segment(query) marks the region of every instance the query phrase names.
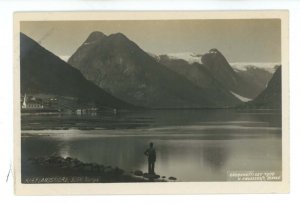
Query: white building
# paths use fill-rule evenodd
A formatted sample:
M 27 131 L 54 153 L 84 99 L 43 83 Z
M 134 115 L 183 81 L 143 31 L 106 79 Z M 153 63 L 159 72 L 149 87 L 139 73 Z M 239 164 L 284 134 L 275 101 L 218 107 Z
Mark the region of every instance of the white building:
M 28 101 L 28 99 L 26 95 L 25 93 L 22 105 L 22 109 L 42 109 L 44 108 L 42 104 L 35 100 L 32 100 Z

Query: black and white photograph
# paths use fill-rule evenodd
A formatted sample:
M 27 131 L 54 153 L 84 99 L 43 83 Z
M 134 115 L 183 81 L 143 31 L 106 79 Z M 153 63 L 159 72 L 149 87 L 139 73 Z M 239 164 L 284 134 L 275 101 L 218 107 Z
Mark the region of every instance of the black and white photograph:
M 240 12 L 240 16 L 236 13 L 209 12 L 173 13 L 169 14 L 155 13 L 108 13 L 108 17 L 80 13 L 74 18 L 75 14 L 59 13 L 15 14 L 15 110 L 17 114 L 15 129 L 20 129 L 15 133 L 16 171 L 20 173 L 15 180 L 21 187 L 35 187 L 82 185 L 88 191 L 89 186 L 119 185 L 123 182 L 136 187 L 155 187 L 174 186 L 178 184 L 200 184 L 202 188 L 208 183 L 249 184 L 252 189 L 265 183 L 276 186 L 275 192 L 286 191 L 288 179 L 288 137 L 285 118 L 288 114 L 287 107 L 287 80 L 288 62 L 286 12 Z

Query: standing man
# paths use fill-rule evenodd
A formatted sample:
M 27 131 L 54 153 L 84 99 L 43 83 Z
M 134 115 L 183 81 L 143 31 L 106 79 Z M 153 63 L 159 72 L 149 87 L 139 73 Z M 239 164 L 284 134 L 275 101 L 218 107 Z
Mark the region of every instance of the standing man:
M 149 147 L 144 153 L 148 158 L 148 173 L 151 174 L 155 174 L 154 170 L 156 158 L 156 152 L 153 146 L 153 145 L 152 141 L 149 145 Z

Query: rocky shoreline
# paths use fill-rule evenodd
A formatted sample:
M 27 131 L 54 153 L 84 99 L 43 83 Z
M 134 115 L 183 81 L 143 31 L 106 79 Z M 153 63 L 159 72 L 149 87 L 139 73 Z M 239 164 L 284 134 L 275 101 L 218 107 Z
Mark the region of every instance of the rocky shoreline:
M 49 157 L 40 157 L 30 158 L 28 161 L 26 173 L 22 173 L 22 183 L 28 184 L 41 183 L 102 183 L 125 182 L 163 182 L 176 181 L 176 177 L 168 177 L 162 176 L 155 174 L 151 174 L 145 173 L 140 170 L 131 171 L 129 172 L 124 170 L 117 167 L 106 166 L 94 163 L 85 163 L 75 158 L 68 157 L 64 158 L 59 156 L 51 156 Z

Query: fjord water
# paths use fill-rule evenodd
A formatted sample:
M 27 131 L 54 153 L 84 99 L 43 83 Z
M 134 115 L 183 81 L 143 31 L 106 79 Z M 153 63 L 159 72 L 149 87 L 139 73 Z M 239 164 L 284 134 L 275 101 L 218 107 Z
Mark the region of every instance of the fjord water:
M 180 181 L 227 181 L 227 171 L 281 171 L 282 166 L 281 129 L 281 113 L 277 111 L 265 110 L 248 111 L 236 110 L 153 110 L 151 111 L 121 112 L 116 115 L 110 114 L 74 115 L 57 114 L 53 115 L 22 115 L 21 119 L 22 125 L 22 172 L 26 173 L 27 160 L 34 157 L 56 155 L 75 158 L 88 163 L 92 162 L 121 168 L 127 171 L 141 170 L 147 173 L 147 159 L 143 154 L 149 143 L 153 141 L 157 154 L 157 159 L 154 172 L 162 176 L 174 176 Z

